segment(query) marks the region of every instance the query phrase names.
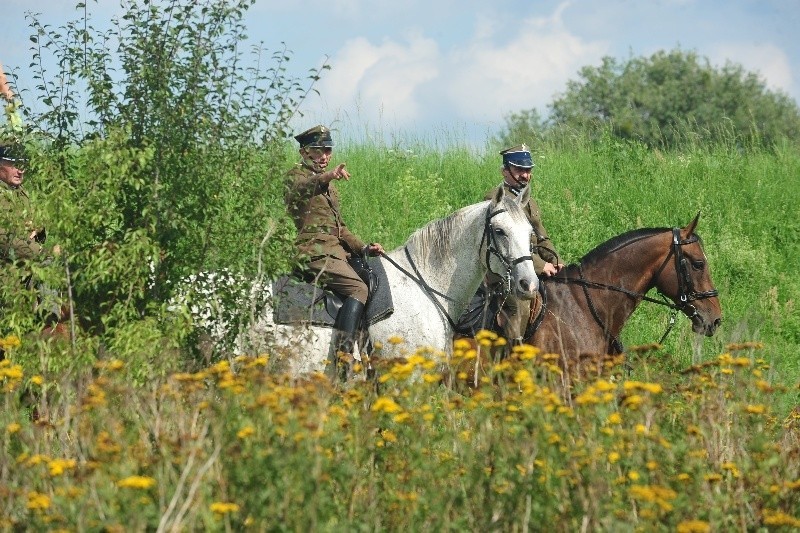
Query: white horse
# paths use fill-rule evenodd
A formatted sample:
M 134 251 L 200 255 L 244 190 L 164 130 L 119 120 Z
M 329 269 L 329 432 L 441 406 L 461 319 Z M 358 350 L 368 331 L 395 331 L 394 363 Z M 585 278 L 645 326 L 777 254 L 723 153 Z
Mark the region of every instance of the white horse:
M 454 321 L 458 319 L 475 293 L 488 270 L 503 277 L 518 298 L 531 299 L 538 292 L 539 281 L 535 273 L 530 253 L 530 240 L 532 229 L 522 209 L 530 197 L 527 187 L 517 198 L 505 194 L 501 186 L 493 199 L 465 207 L 445 218 L 432 222 L 415 232 L 404 245 L 380 258 L 387 274 L 394 310 L 389 317 L 368 326 L 369 340 L 383 344 L 382 356 L 391 357 L 405 355 L 418 348 L 428 348 L 447 355 L 451 354 Z M 325 370 L 334 355 L 334 329 L 306 324 L 282 325 L 274 324 L 269 287 L 260 293 L 266 297 L 263 308 L 252 326 L 239 337 L 239 351 L 252 353 L 266 351 L 288 362 L 288 371 L 294 375 Z M 402 345 L 387 341 L 394 338 L 404 339 Z

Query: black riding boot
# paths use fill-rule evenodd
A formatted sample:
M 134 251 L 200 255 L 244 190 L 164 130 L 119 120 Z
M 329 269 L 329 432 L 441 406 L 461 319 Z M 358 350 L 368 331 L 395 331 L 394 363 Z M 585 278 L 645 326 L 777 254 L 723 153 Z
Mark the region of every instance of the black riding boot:
M 336 332 L 335 343 L 337 360 L 340 352 L 351 357 L 345 357 L 346 361 L 337 361 L 351 363 L 354 345 L 365 305 L 352 297 L 347 297 L 337 315 L 334 326 Z

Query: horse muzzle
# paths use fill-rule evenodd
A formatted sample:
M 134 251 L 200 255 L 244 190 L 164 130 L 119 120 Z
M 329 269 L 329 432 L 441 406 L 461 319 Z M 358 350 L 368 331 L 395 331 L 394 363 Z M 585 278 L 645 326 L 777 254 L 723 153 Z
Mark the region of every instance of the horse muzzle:
M 721 318 L 719 317 L 712 320 L 707 320 L 698 313 L 696 312 L 692 317 L 691 315 L 692 328 L 695 333 L 702 334 L 708 337 L 713 336 L 721 323 Z
M 514 287 L 514 294 L 516 298 L 524 300 L 531 300 L 535 298 L 539 289 L 539 278 L 534 276 L 532 279 L 527 277 L 522 277 L 515 282 Z

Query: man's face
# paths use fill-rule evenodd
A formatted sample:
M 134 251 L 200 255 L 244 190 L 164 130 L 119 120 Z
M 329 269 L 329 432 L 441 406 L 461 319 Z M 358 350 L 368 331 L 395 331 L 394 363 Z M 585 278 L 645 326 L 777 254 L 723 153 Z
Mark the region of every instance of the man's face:
M 332 156 L 332 148 L 327 148 L 309 147 L 301 150 L 305 158 L 314 162 L 319 168 L 324 170 L 328 165 Z
M 531 168 L 522 168 L 511 165 L 509 165 L 503 169 L 503 174 L 507 183 L 515 187 L 524 187 L 531 179 Z
M 0 180 L 10 186 L 15 188 L 22 184 L 24 176 L 24 171 L 17 167 L 14 162 L 0 160 Z

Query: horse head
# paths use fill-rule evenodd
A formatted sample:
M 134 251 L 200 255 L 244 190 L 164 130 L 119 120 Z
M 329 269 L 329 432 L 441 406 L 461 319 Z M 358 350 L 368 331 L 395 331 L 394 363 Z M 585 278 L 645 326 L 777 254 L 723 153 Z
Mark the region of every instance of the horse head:
M 535 273 L 530 248 L 532 229 L 523 207 L 528 204 L 530 196 L 529 187 L 525 187 L 521 193 L 515 197 L 507 194 L 501 185 L 490 202 L 487 212 L 484 236 L 486 247 L 485 265 L 488 270 L 503 279 L 507 287 L 517 298 L 530 300 L 536 296 L 539 288 L 539 280 Z
M 721 309 L 717 291 L 712 281 L 707 260 L 700 237 L 695 232 L 700 213 L 685 227 L 673 229 L 671 249 L 656 281 L 657 290 L 675 302 L 677 307 L 689 317 L 692 322 L 693 331 L 712 336 L 721 322 Z

